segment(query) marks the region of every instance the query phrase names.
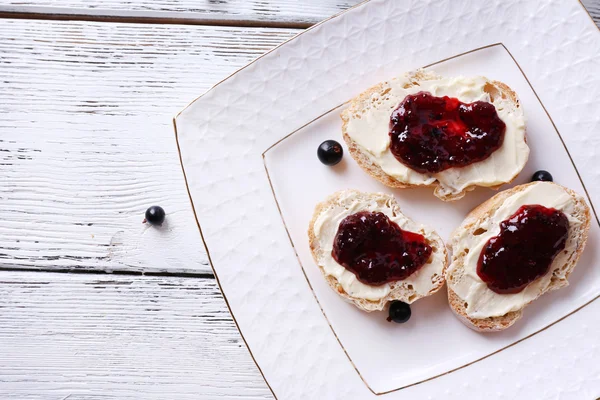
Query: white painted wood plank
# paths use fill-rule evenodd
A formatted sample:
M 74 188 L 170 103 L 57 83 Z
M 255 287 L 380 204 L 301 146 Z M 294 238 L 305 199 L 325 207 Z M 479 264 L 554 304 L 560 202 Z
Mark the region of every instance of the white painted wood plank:
M 230 0 L 208 1 L 186 0 L 104 0 L 100 1 L 78 0 L 5 0 L 0 7 L 0 11 L 42 13 L 69 15 L 87 15 L 99 17 L 162 18 L 177 18 L 205 23 L 213 23 L 217 21 L 242 24 L 247 22 L 308 25 L 313 24 L 360 3 L 363 0 Z M 582 1 L 600 28 L 600 0 L 582 0 Z
M 232 321 L 215 281 L 211 279 L 149 277 L 90 274 L 77 274 L 0 271 L 0 399 L 106 400 L 111 399 L 268 399 L 272 397 Z
M 186 0 L 104 0 L 100 1 L 78 0 L 64 0 L 60 1 L 50 0 L 5 0 L 4 4 L 0 7 L 0 11 L 47 13 L 70 15 L 118 16 L 134 17 L 175 18 L 202 21 L 216 20 L 237 22 L 245 21 L 313 24 L 363 1 L 361 0 L 232 0 L 210 1 Z
M 82 269 L 187 272 L 211 272 L 187 195 L 174 138 L 172 117 L 188 103 L 215 83 L 269 49 L 294 35 L 295 30 L 190 26 L 13 20 L 2 20 L 0 26 L 0 192 L 0 268 Z M 167 213 L 167 221 L 161 230 L 142 225 L 144 209 L 154 204 L 162 205 Z
M 600 0 L 581 0 L 583 5 L 585 6 L 589 13 L 592 17 L 598 27 L 600 28 Z

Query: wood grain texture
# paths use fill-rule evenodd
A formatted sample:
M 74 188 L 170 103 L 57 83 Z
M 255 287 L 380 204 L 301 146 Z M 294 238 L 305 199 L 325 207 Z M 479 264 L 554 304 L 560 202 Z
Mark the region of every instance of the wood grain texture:
M 90 400 L 103 399 L 271 399 L 271 393 L 262 379 L 229 314 L 214 280 L 170 277 L 107 276 L 103 275 L 0 271 L 0 399 Z
M 251 21 L 268 24 L 272 23 L 281 24 L 297 24 L 308 25 L 313 24 L 363 1 L 361 0 L 231 0 L 208 1 L 186 0 L 105 0 L 99 1 L 77 0 L 64 0 L 59 2 L 52 0 L 28 0 L 24 1 L 6 0 L 0 7 L 0 11 L 41 13 L 70 15 L 117 16 L 126 16 L 132 18 L 177 18 L 205 23 L 236 23 L 241 24 Z
M 0 12 L 51 14 L 69 16 L 122 17 L 133 18 L 180 19 L 189 22 L 212 24 L 263 24 L 267 26 L 277 26 L 304 27 L 313 24 L 360 3 L 361 0 L 215 0 L 204 1 L 190 0 L 97 0 L 93 1 L 83 0 L 65 0 L 58 2 L 54 0 L 5 0 L 0 7 Z M 582 0 L 582 1 L 600 28 L 600 0 Z
M 600 0 L 581 0 L 583 5 L 584 5 L 594 21 L 599 28 L 600 28 Z
M 67 269 L 203 273 L 211 273 L 187 194 L 173 134 L 172 117 L 189 102 L 217 82 L 271 48 L 294 35 L 297 31 L 253 28 L 226 28 L 194 26 L 122 24 L 15 20 L 1 20 L 0 30 L 0 180 L 0 268 Z M 144 209 L 154 204 L 164 206 L 168 220 L 160 230 L 142 224 Z

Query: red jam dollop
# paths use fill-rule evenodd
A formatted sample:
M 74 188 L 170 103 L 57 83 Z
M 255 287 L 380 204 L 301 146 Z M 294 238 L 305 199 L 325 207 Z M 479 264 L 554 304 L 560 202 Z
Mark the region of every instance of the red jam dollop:
M 506 128 L 505 124 L 499 117 L 494 106 L 489 103 L 481 101 L 470 103 L 463 103 L 456 98 L 446 97 L 437 97 L 428 92 L 424 91 L 408 95 L 392 113 L 390 122 L 391 152 L 399 162 L 420 173 L 436 173 L 454 167 L 463 167 L 487 158 L 502 145 Z
M 403 230 L 383 213 L 377 212 L 362 211 L 348 216 L 341 221 L 334 239 L 332 255 L 337 262 L 348 270 L 354 273 L 359 281 L 367 285 L 378 286 L 390 282 L 404 280 L 423 266 L 427 262 L 433 250 L 427 243 L 423 235 Z
M 477 274 L 487 285 L 489 289 L 500 294 L 509 294 L 521 292 L 530 283 L 547 273 L 555 257 L 564 249 L 568 235 L 569 223 L 565 214 L 558 210 L 538 205 L 526 205 L 519 208 L 517 212 L 508 219 L 500 223 L 500 233 L 489 240 L 483 248 L 478 261 Z

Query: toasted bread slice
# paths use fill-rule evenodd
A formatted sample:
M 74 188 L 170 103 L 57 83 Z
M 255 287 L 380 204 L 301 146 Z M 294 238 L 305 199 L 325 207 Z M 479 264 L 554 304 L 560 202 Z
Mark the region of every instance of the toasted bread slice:
M 531 182 L 499 193 L 472 210 L 463 222 L 454 232 L 448 244 L 448 248 L 451 254 L 451 263 L 446 273 L 449 303 L 451 308 L 461 321 L 474 330 L 482 332 L 500 331 L 511 326 L 522 317 L 524 308 L 533 301 L 545 293 L 568 285 L 568 277 L 577 263 L 585 246 L 591 221 L 590 210 L 583 197 L 569 189 L 550 182 Z M 469 254 L 479 257 L 480 250 L 470 248 L 466 238 L 484 235 L 483 231 L 490 231 L 490 235 L 495 236 L 499 232 L 498 217 L 492 221 L 493 215 L 500 212 L 501 207 L 507 207 L 502 215 L 513 214 L 525 202 L 529 204 L 538 204 L 559 209 L 566 214 L 570 221 L 566 249 L 556 256 L 547 274 L 530 283 L 524 290 L 522 299 L 515 303 L 512 309 L 506 309 L 502 315 L 484 316 L 494 308 L 494 302 L 510 300 L 507 296 L 518 296 L 522 294 L 498 294 L 483 286 L 478 286 L 479 290 L 490 291 L 485 293 L 486 300 L 479 310 L 474 307 L 469 311 L 469 302 L 456 292 L 466 291 L 459 288 L 469 279 L 480 279 L 472 273 L 467 277 L 467 263 L 473 272 L 473 268 L 468 259 Z M 559 200 L 548 198 L 546 203 L 540 202 L 530 203 L 526 201 L 540 200 L 542 194 L 537 191 L 537 198 L 531 196 L 534 190 L 549 190 L 553 193 L 564 194 L 558 207 L 553 201 Z M 521 196 L 522 201 L 515 201 L 516 196 Z M 481 279 L 479 285 L 485 285 Z
M 409 304 L 421 298 L 433 294 L 444 285 L 444 273 L 447 266 L 447 254 L 445 246 L 438 234 L 430 228 L 417 224 L 403 215 L 396 201 L 392 196 L 380 193 L 365 193 L 354 190 L 346 190 L 335 193 L 316 206 L 308 231 L 309 242 L 312 254 L 330 287 L 342 297 L 362 310 L 369 312 L 384 309 L 387 303 L 393 300 L 400 300 Z M 423 234 L 434 251 L 425 265 L 405 279 L 376 287 L 363 284 L 357 280 L 354 274 L 335 262 L 331 255 L 333 240 L 342 218 L 360 211 L 381 211 L 403 229 Z M 334 274 L 330 268 L 335 269 Z
M 433 86 L 450 78 L 443 78 L 431 72 L 417 70 L 390 81 L 377 84 L 353 99 L 341 115 L 343 122 L 342 133 L 350 153 L 359 166 L 371 176 L 387 186 L 395 188 L 433 187 L 435 196 L 445 201 L 454 201 L 463 197 L 477 186 L 483 186 L 498 189 L 501 185 L 511 182 L 523 168 L 529 155 L 529 149 L 526 144 L 524 115 L 516 93 L 508 86 L 502 82 L 489 80 L 483 77 L 451 79 L 463 79 L 466 85 L 471 85 L 460 93 L 447 93 L 460 90 L 453 87 L 460 86 L 455 80 L 439 91 L 441 95 L 450 95 L 466 102 L 473 101 L 477 98 L 492 103 L 507 126 L 504 142 L 501 147 L 485 160 L 460 168 L 453 168 L 433 174 L 422 174 L 409 168 L 393 158 L 389 149 L 389 119 L 393 111 L 406 95 L 422 91 L 432 90 Z M 483 168 L 498 175 L 485 177 L 474 169 Z M 379 144 L 372 146 L 374 135 L 379 135 Z M 364 124 L 370 117 L 374 123 L 370 125 Z M 507 155 L 512 151 L 517 157 Z M 478 90 L 476 96 L 471 93 Z M 498 164 L 507 164 L 505 168 Z M 382 144 L 387 141 L 387 148 Z M 356 141 L 360 137 L 363 142 Z

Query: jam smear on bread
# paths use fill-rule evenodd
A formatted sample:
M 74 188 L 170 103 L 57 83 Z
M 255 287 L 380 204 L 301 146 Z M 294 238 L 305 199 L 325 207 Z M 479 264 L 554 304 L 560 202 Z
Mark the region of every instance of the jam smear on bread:
M 337 262 L 348 270 L 354 273 L 359 281 L 367 285 L 378 286 L 386 283 L 405 279 L 423 266 L 431 256 L 432 250 L 423 235 L 403 230 L 383 213 L 377 212 L 362 211 L 348 216 L 341 221 L 334 239 L 332 255 Z
M 569 222 L 565 214 L 558 210 L 538 205 L 523 205 L 514 215 L 500 223 L 500 234 L 489 239 L 481 251 L 478 262 L 477 273 L 492 291 L 501 294 L 519 293 L 530 283 L 547 273 L 554 259 L 565 247 L 568 236 Z
M 505 124 L 499 117 L 494 106 L 490 103 L 479 101 L 465 104 L 456 98 L 434 96 L 428 92 L 422 91 L 407 96 L 392 113 L 390 121 L 391 152 L 399 162 L 420 173 L 436 173 L 454 167 L 463 167 L 487 158 L 502 145 L 506 128 Z

